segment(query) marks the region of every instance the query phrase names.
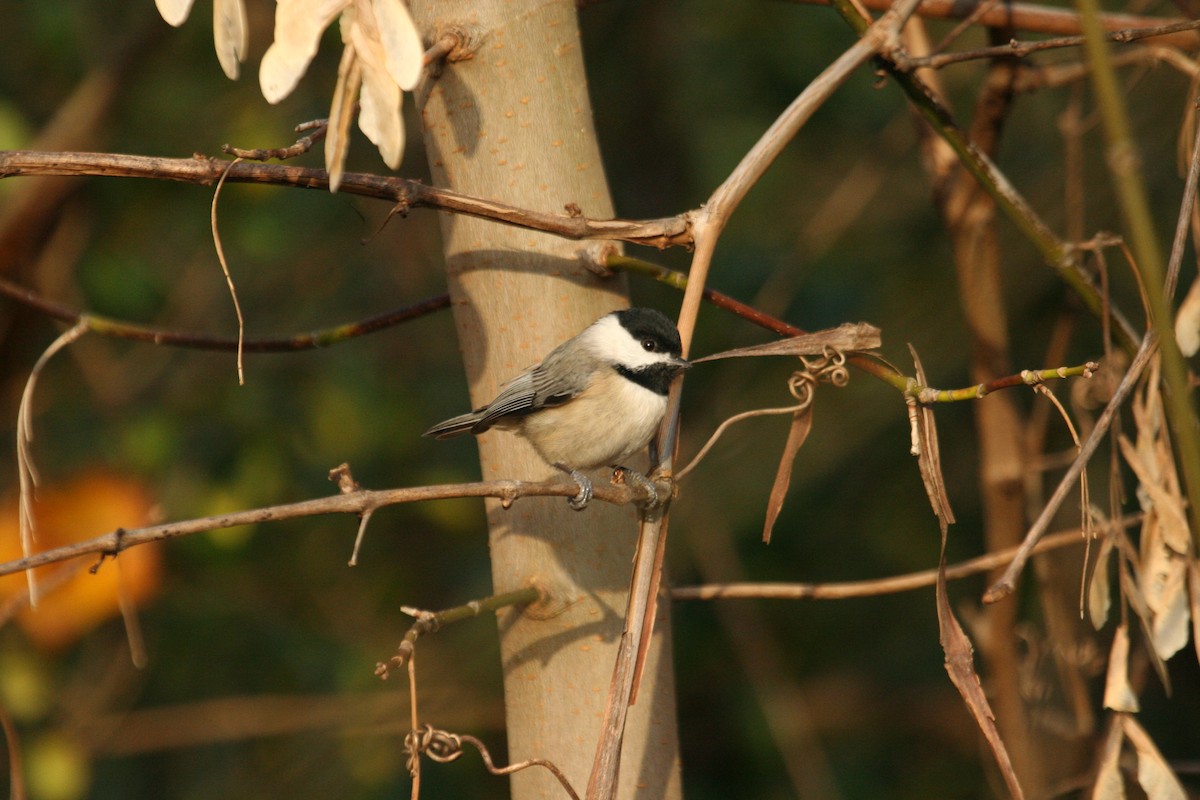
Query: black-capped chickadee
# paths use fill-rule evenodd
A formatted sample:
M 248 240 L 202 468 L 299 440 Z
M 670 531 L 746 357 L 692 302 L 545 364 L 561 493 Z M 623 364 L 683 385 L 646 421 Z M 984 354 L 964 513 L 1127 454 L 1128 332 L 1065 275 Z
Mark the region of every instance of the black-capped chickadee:
M 423 434 L 442 439 L 467 433 L 480 434 L 493 427 L 515 432 L 528 440 L 543 460 L 570 475 L 579 485 L 579 494 L 568 501 L 577 511 L 587 505 L 594 493 L 590 479 L 580 471 L 607 466 L 624 472 L 655 495 L 653 485 L 642 475 L 624 466 L 626 459 L 647 448 L 665 413 L 669 386 L 676 375 L 691 365 L 681 357 L 681 340 L 675 325 L 659 311 L 645 308 L 631 308 L 607 314 L 574 337 L 560 344 L 539 364 L 514 377 L 490 403 L 470 413 L 442 421 Z

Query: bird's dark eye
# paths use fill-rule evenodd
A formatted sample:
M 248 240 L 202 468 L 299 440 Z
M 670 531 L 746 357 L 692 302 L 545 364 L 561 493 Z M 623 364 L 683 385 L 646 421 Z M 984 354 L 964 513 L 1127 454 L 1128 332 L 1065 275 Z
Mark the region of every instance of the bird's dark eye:
M 652 339 L 647 338 L 642 340 L 641 344 L 644 350 L 648 352 L 654 352 L 657 350 L 657 346 L 656 342 Z

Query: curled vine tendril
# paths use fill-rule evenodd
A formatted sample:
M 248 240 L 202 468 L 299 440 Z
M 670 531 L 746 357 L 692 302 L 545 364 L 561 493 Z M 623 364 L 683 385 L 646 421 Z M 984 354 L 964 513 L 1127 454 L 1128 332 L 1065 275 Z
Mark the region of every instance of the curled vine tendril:
M 406 764 L 410 774 L 415 778 L 419 772 L 419 760 L 422 754 L 439 763 L 451 763 L 463 755 L 463 743 L 471 744 L 479 751 L 486 767 L 491 774 L 497 776 L 508 775 L 533 766 L 541 766 L 553 773 L 572 800 L 580 800 L 579 796 L 560 769 L 551 762 L 543 759 L 531 759 L 504 767 L 496 767 L 485 745 L 478 738 L 464 734 L 456 734 L 435 728 L 428 723 L 417 729 L 411 730 L 405 738 L 404 748 L 407 758 Z
M 830 346 L 826 345 L 821 356 L 799 357 L 804 369 L 794 372 L 788 381 L 788 391 L 800 402 L 800 409 L 807 408 L 814 400 L 816 386 L 823 382 L 841 388 L 848 384 L 849 378 L 845 353 Z

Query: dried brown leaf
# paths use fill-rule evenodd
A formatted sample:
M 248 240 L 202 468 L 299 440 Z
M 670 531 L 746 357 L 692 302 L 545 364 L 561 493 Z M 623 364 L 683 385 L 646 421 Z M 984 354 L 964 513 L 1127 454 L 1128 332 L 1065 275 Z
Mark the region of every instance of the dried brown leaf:
M 939 638 L 944 654 L 945 667 L 952 682 L 962 697 L 989 745 L 1004 780 L 1013 798 L 1020 800 L 1024 795 L 1003 741 L 996 726 L 994 716 L 974 666 L 972 644 L 954 615 L 949 603 L 946 582 L 946 548 L 949 526 L 954 519 L 945 490 L 940 463 L 940 455 L 933 415 L 928 407 L 920 407 L 916 415 L 916 428 L 918 459 L 922 478 L 933 509 L 938 518 L 941 532 L 941 544 L 936 586 L 936 607 L 939 629 Z M 908 345 L 914 361 L 918 383 L 926 384 L 922 365 L 914 348 Z
M 990 747 L 994 757 L 1011 795 L 1018 800 L 1024 796 L 1006 748 L 995 723 L 995 718 L 973 665 L 973 648 L 968 638 L 952 612 L 947 596 L 945 550 L 947 535 L 947 525 L 942 521 L 942 545 L 936 587 L 936 599 L 940 641 L 944 652 L 945 666 L 952 682 L 963 698 Z
M 1109 564 L 1114 548 L 1112 536 L 1106 536 L 1103 540 L 1093 568 L 1088 587 L 1087 600 L 1089 617 L 1094 629 L 1099 630 L 1105 624 L 1111 605 L 1111 585 L 1109 573 Z
M 1136 443 L 1123 436 L 1118 439 L 1122 456 L 1138 479 L 1137 498 L 1146 515 L 1140 539 L 1139 587 L 1149 615 L 1145 619 L 1149 639 L 1158 658 L 1165 661 L 1185 646 L 1189 635 L 1190 605 L 1187 595 L 1188 567 L 1192 550 L 1190 533 L 1173 453 L 1164 421 L 1159 379 L 1160 359 L 1156 357 L 1151 363 L 1149 372 L 1132 404 L 1132 411 L 1137 432 Z
M 1200 349 L 1200 278 L 1194 280 L 1187 294 L 1181 303 L 1176 314 L 1175 325 L 1175 335 L 1179 347 L 1185 357 L 1194 356 Z
M 812 407 L 810 403 L 795 412 L 786 442 L 781 457 L 769 499 L 763 533 L 763 540 L 766 545 L 770 543 L 772 531 L 781 509 L 789 486 L 795 458 L 798 451 L 804 443 L 811 430 L 813 422 Z
M 1121 562 L 1120 578 L 1121 594 L 1138 620 L 1144 636 L 1148 642 L 1153 640 L 1153 615 L 1147 604 L 1141 588 L 1140 567 L 1132 553 L 1126 552 Z M 1171 685 L 1165 663 L 1153 646 L 1145 650 L 1161 682 L 1169 694 Z
M 1128 661 L 1130 642 L 1127 625 L 1122 623 L 1116 630 L 1110 652 L 1107 669 L 1104 696 L 1104 707 L 1115 711 L 1136 713 L 1139 709 L 1138 700 L 1128 680 Z
M 1102 751 L 1096 779 L 1090 796 L 1092 800 L 1125 800 L 1126 796 L 1123 780 L 1119 764 L 1122 743 L 1124 739 L 1121 725 L 1115 722 L 1110 727 Z
M 1187 562 L 1185 558 L 1160 548 L 1163 558 L 1144 566 L 1143 577 L 1149 574 L 1154 590 L 1147 590 L 1147 600 L 1153 613 L 1152 640 L 1155 650 L 1163 660 L 1168 660 L 1186 645 L 1190 631 L 1190 609 L 1187 590 Z
M 1148 734 L 1132 716 L 1122 716 L 1122 726 L 1125 736 L 1133 746 L 1137 754 L 1137 775 L 1138 781 L 1149 800 L 1187 800 L 1187 796 L 1179 781 Z
M 1144 511 L 1155 514 L 1161 522 L 1162 530 L 1156 533 L 1162 538 L 1155 540 L 1178 553 L 1188 553 L 1190 539 L 1189 530 L 1172 457 L 1168 469 L 1164 471 L 1161 457 L 1156 451 L 1146 455 L 1139 431 L 1139 445 L 1135 447 L 1123 434 L 1118 440 L 1122 454 L 1139 481 L 1138 498 Z
M 928 406 L 921 405 L 917 409 L 915 417 L 915 426 L 913 447 L 916 451 L 921 477 L 934 512 L 945 527 L 956 522 L 946 491 L 940 463 L 940 451 L 933 412 Z M 911 343 L 909 349 L 914 361 L 917 380 L 922 386 L 927 383 L 921 362 Z M 914 398 L 909 398 L 910 402 L 915 402 Z
M 876 349 L 881 346 L 881 331 L 868 323 L 845 323 L 835 328 L 790 337 L 754 346 L 729 350 L 696 359 L 691 363 L 699 363 L 727 358 L 769 356 L 810 356 L 823 354 L 826 347 L 841 351 L 862 351 Z
M 1192 626 L 1192 640 L 1199 661 L 1200 659 L 1200 566 L 1194 558 L 1188 562 L 1188 574 L 1189 596 Z

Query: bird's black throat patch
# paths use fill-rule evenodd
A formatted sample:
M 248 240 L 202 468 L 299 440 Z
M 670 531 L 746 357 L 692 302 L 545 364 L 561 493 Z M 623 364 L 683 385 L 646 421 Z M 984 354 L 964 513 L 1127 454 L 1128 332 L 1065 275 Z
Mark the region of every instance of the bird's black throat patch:
M 636 368 L 630 368 L 621 364 L 614 365 L 614 369 L 623 377 L 651 391 L 664 396 L 668 394 L 670 384 L 677 373 L 681 371 L 677 365 L 662 363 Z

